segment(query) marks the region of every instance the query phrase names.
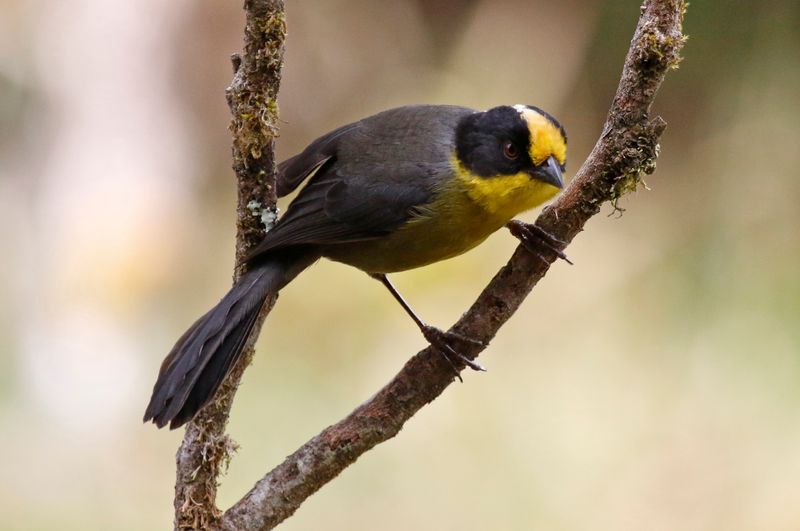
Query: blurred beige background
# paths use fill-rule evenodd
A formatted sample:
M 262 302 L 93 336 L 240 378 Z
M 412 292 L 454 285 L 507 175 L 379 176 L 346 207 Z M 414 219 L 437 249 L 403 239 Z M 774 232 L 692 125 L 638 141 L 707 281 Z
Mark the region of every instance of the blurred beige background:
M 691 4 L 685 62 L 668 77 L 655 107 L 669 122 L 657 171 L 644 189 L 624 200 L 621 219 L 607 207 L 568 250 L 576 266 L 558 263 L 484 354 L 487 374 L 469 374 L 408 424 L 397 438 L 375 449 L 308 501 L 282 528 L 374 530 L 794 530 L 800 528 L 800 105 L 800 8 L 795 0 L 753 2 L 724 0 Z M 243 19 L 238 2 L 6 0 L 0 4 L 0 232 L 5 252 L 0 264 L 0 451 L 0 512 L 4 529 L 163 529 L 172 526 L 173 457 L 182 433 L 159 431 L 139 421 L 160 362 L 183 329 L 223 294 L 230 282 L 233 251 L 234 190 L 224 89 L 231 78 L 229 55 L 239 49 Z M 483 108 L 502 103 L 534 103 L 557 115 L 570 133 L 570 174 L 585 157 L 600 129 L 638 13 L 638 1 L 332 1 L 288 3 L 289 33 L 281 97 L 280 157 L 287 157 L 330 128 L 391 106 L 415 102 L 453 103 Z M 376 281 L 339 265 L 321 262 L 285 290 L 267 325 L 234 407 L 230 432 L 242 446 L 221 486 L 221 505 L 234 502 L 267 470 L 324 426 L 341 418 L 388 380 L 423 343 L 417 330 Z M 448 327 L 513 251 L 515 240 L 502 232 L 466 256 L 394 279 L 427 321 Z

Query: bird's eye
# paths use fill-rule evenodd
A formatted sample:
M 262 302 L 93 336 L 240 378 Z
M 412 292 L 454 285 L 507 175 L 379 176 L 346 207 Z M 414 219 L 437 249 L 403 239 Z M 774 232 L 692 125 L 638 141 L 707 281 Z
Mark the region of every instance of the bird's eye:
M 519 151 L 517 147 L 514 143 L 510 141 L 506 141 L 503 145 L 503 153 L 506 158 L 512 160 L 516 160 L 519 156 Z

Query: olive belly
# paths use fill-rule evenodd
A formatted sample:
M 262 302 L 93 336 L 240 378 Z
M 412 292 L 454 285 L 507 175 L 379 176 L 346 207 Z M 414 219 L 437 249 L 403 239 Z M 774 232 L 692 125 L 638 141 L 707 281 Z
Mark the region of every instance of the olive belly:
M 322 254 L 329 259 L 347 264 L 369 273 L 392 273 L 416 268 L 460 255 L 481 243 L 490 235 L 508 222 L 507 218 L 489 214 L 478 206 L 466 205 L 462 204 L 460 208 L 439 213 L 435 216 L 415 218 L 388 235 L 373 239 L 325 246 Z

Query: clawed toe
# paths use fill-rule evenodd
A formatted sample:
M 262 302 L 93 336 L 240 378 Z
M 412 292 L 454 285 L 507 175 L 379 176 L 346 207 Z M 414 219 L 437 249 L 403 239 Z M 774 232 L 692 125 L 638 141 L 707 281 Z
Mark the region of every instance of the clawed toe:
M 478 371 L 486 371 L 486 368 L 458 352 L 454 346 L 455 343 L 460 343 L 484 347 L 485 343 L 463 335 L 452 332 L 447 332 L 432 326 L 426 325 L 421 329 L 426 340 L 443 355 L 453 369 L 460 381 L 463 381 L 457 368 L 452 358 L 457 359 L 472 369 Z
M 561 249 L 566 243 L 556 238 L 540 227 L 534 224 L 529 224 L 516 220 L 512 220 L 506 226 L 514 236 L 519 239 L 522 245 L 530 252 L 543 261 L 549 263 L 550 261 L 541 252 L 543 249 L 553 253 L 554 255 L 572 265 L 574 264 Z

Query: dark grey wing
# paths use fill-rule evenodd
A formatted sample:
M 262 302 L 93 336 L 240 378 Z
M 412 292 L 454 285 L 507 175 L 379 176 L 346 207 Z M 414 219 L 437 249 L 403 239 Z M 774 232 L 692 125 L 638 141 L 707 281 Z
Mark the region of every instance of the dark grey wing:
M 356 122 L 341 127 L 317 139 L 310 144 L 300 153 L 280 163 L 277 168 L 276 190 L 278 197 L 282 197 L 290 193 L 298 187 L 302 182 L 334 157 L 338 144 L 342 138 L 359 127 L 360 123 Z
M 299 245 L 327 245 L 376 238 L 392 232 L 413 216 L 418 208 L 430 202 L 433 191 L 433 181 L 418 178 L 423 175 L 405 175 L 395 174 L 393 179 L 367 179 L 338 174 L 335 161 L 323 175 L 317 174 L 290 205 L 285 214 L 248 257 L 248 261 L 256 260 L 262 254 L 278 248 Z

